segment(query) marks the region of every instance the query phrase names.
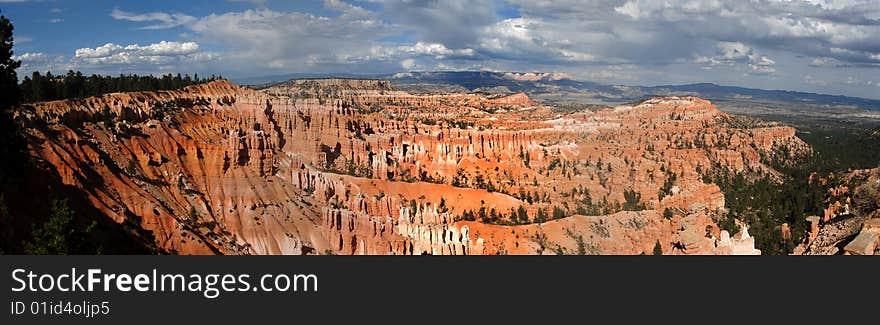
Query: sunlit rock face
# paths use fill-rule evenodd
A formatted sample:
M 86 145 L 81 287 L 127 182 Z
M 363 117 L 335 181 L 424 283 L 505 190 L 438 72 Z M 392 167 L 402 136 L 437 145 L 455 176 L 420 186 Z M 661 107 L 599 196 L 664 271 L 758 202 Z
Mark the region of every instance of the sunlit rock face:
M 28 128 L 30 154 L 51 164 L 66 184 L 82 189 L 92 204 L 119 223 L 129 223 L 151 232 L 159 248 L 178 254 L 649 254 L 659 242 L 664 254 L 754 254 L 754 240 L 746 233 L 732 235 L 720 230 L 714 221 L 726 204 L 717 185 L 702 182 L 704 173 L 717 169 L 775 177 L 776 172 L 761 161 L 796 157 L 810 150 L 788 127 L 726 115 L 706 100 L 692 97 L 652 99 L 635 105 L 562 114 L 535 102 L 523 93 L 494 97 L 471 94 L 415 95 L 395 90 L 388 81 L 375 80 L 326 79 L 290 81 L 257 91 L 221 80 L 174 91 L 111 94 L 94 98 L 38 103 L 20 108 L 16 118 Z

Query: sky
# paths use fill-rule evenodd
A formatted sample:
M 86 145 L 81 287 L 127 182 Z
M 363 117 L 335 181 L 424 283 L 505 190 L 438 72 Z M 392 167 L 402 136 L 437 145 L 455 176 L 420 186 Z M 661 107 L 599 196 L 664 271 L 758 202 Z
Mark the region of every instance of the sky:
M 503 0 L 315 0 L 293 1 L 269 0 L 108 1 L 100 0 L 0 0 L 0 12 L 12 20 L 15 27 L 15 56 L 23 62 L 19 74 L 30 74 L 33 70 L 63 72 L 73 68 L 88 74 L 151 73 L 179 73 L 219 74 L 232 79 L 301 73 L 324 73 L 369 74 L 420 71 L 471 70 L 566 73 L 573 79 L 623 85 L 656 85 L 707 82 L 744 87 L 805 91 L 880 99 L 880 0 Z

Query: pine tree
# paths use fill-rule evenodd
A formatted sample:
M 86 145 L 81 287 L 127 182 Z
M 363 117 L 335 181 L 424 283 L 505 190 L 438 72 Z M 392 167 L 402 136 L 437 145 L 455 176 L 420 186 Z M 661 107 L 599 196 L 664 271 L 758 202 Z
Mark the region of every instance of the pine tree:
M 12 119 L 11 109 L 19 104 L 21 96 L 16 71 L 21 62 L 13 59 L 13 24 L 4 16 L 0 16 L 0 184 L 6 184 L 17 174 L 25 159 L 24 150 L 24 142 L 20 135 L 17 124 Z
M 14 27 L 8 19 L 4 16 L 0 16 L 0 94 L 4 95 L 0 97 L 0 111 L 5 112 L 18 104 L 20 98 L 17 75 L 15 70 L 20 67 L 21 62 L 13 59 L 13 44 L 14 46 L 13 31 Z
M 24 249 L 27 254 L 40 255 L 62 255 L 71 254 L 74 246 L 72 242 L 75 231 L 72 225 L 74 213 L 69 207 L 66 200 L 54 200 L 50 212 L 49 218 L 44 224 L 37 226 L 35 224 L 32 234 L 32 241 L 24 243 Z
M 658 256 L 663 255 L 663 252 L 661 244 L 658 240 L 655 245 L 653 251 L 653 255 Z

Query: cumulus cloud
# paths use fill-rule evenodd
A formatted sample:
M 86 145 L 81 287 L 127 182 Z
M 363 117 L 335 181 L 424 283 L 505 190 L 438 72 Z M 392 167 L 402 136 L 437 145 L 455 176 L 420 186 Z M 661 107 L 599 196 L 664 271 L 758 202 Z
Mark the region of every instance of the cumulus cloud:
M 810 66 L 815 67 L 823 67 L 832 65 L 833 59 L 825 57 L 815 57 L 809 64 Z
M 15 60 L 21 61 L 21 65 L 18 71 L 23 75 L 28 74 L 33 71 L 41 70 L 50 71 L 65 71 L 70 68 L 69 63 L 63 56 L 53 56 L 40 52 L 28 52 L 11 57 Z
M 264 8 L 210 15 L 198 18 L 184 25 L 201 41 L 219 45 L 229 50 L 222 58 L 235 66 L 251 66 L 251 70 L 284 69 L 291 71 L 303 71 L 309 69 L 350 69 L 350 63 L 371 63 L 358 68 L 371 68 L 378 72 L 390 69 L 396 70 L 403 66 L 416 66 L 418 60 L 454 60 L 470 58 L 476 56 L 475 50 L 466 47 L 456 48 L 442 42 L 420 41 L 409 44 L 387 41 L 376 41 L 381 38 L 405 33 L 409 29 L 383 19 L 382 14 L 350 3 L 337 0 L 324 0 L 324 8 L 338 14 L 332 18 L 305 12 L 282 12 Z M 165 23 L 169 15 L 158 13 L 144 15 L 128 14 L 127 17 L 136 16 L 145 18 L 140 22 L 151 23 Z M 432 8 L 426 5 L 425 10 Z
M 601 33 L 585 32 L 575 39 L 561 35 L 557 23 L 531 18 L 509 18 L 487 27 L 482 31 L 479 43 L 479 49 L 487 53 L 492 57 L 508 60 L 521 61 L 539 64 L 573 62 L 571 63 L 599 61 L 599 59 L 591 45 L 603 40 L 606 36 Z
M 280 12 L 264 9 L 205 16 L 188 27 L 200 36 L 199 37 L 232 50 L 231 59 L 254 62 L 265 67 L 280 68 L 291 68 L 304 65 L 351 63 L 353 58 L 368 57 L 372 48 L 375 44 L 374 39 L 390 33 L 391 27 L 361 11 L 350 8 L 335 19 L 298 12 Z
M 723 65 L 732 66 L 738 63 L 746 63 L 750 69 L 750 73 L 757 74 L 769 74 L 775 72 L 775 61 L 767 56 L 762 55 L 758 53 L 750 47 L 740 42 L 719 42 L 716 46 L 719 54 L 712 56 L 700 56 L 694 61 L 705 66 L 714 66 Z
M 15 55 L 11 58 L 14 60 L 20 60 L 24 64 L 28 62 L 37 62 L 45 60 L 47 57 L 44 53 L 38 52 L 34 53 L 28 52 L 29 53 L 24 53 L 20 55 Z
M 184 61 L 203 60 L 209 60 L 214 58 L 211 54 L 199 53 L 199 45 L 194 42 L 176 42 L 162 41 L 158 43 L 143 45 L 134 44 L 123 46 L 112 43 L 108 43 L 104 45 L 94 48 L 80 48 L 75 51 L 74 60 L 78 62 L 96 65 L 128 65 L 153 64 L 167 64 Z
M 880 40 L 876 36 L 880 30 L 880 5 L 874 0 L 824 1 L 792 0 L 744 1 L 709 1 L 671 0 L 662 2 L 639 0 L 627 0 L 619 9 L 627 6 L 637 8 L 638 15 L 627 17 L 648 24 L 662 24 L 673 28 L 668 32 L 680 32 L 690 36 L 721 41 L 735 41 L 812 56 L 825 56 L 847 61 L 874 62 L 870 55 L 880 52 Z M 832 48 L 847 49 L 846 55 L 833 52 Z
M 783 51 L 795 55 L 813 57 L 828 57 L 852 64 L 880 64 L 875 56 L 880 53 L 880 7 L 876 0 L 825 1 L 793 0 L 736 1 L 702 0 L 599 0 L 586 3 L 572 0 L 548 1 L 510 0 L 519 6 L 522 16 L 543 29 L 540 33 L 533 33 L 533 39 L 553 50 L 570 42 L 601 61 L 624 61 L 635 63 L 668 64 L 689 56 L 710 54 L 718 42 L 738 42 L 760 50 Z M 768 66 L 768 60 L 757 60 L 754 65 L 756 69 Z
M 685 43 L 677 33 L 666 33 L 664 29 L 641 22 L 633 22 L 624 15 L 615 11 L 615 2 L 601 1 L 584 2 L 564 1 L 514 1 L 520 8 L 521 17 L 505 19 L 485 29 L 481 36 L 481 45 L 495 56 L 502 58 L 530 62 L 534 64 L 559 64 L 564 65 L 591 64 L 596 65 L 640 63 L 649 65 L 673 63 L 676 59 L 693 55 L 692 46 L 676 46 Z
M 401 61 L 401 67 L 409 71 L 410 71 L 414 70 L 417 66 L 417 65 L 414 59 L 410 58 L 409 59 L 405 59 Z
M 393 47 L 388 47 L 376 46 L 371 49 L 370 56 L 362 58 L 360 60 L 378 59 L 376 60 L 389 59 L 394 59 L 406 56 L 428 56 L 433 58 L 439 60 L 454 56 L 461 57 L 469 57 L 475 55 L 474 50 L 469 48 L 461 49 L 448 49 L 445 45 L 437 43 L 431 43 L 419 42 L 414 45 L 404 45 Z
M 696 56 L 729 63 L 731 58 L 713 57 L 717 44 L 736 44 L 747 46 L 755 53 L 760 49 L 771 49 L 804 56 L 828 58 L 852 64 L 880 64 L 880 12 L 880 6 L 871 6 L 873 0 L 829 1 L 792 0 L 740 1 L 697 0 L 668 0 L 663 2 L 643 0 L 552 1 L 508 0 L 519 8 L 520 17 L 503 19 L 498 16 L 499 2 L 379 0 L 382 9 L 375 12 L 342 0 L 324 0 L 324 8 L 341 14 L 331 18 L 303 12 L 281 12 L 265 9 L 216 14 L 198 18 L 183 14 L 155 13 L 137 14 L 114 10 L 112 16 L 117 19 L 152 23 L 140 28 L 153 29 L 185 26 L 208 40 L 232 48 L 241 57 L 254 56 L 275 67 L 288 67 L 297 60 L 312 64 L 332 63 L 339 64 L 364 59 L 388 60 L 391 54 L 403 54 L 399 47 L 430 44 L 467 52 L 465 56 L 539 65 L 552 64 L 634 64 L 653 65 L 674 64 Z M 746 63 L 754 74 L 774 72 L 775 60 L 765 55 L 749 54 Z M 381 44 L 383 36 L 415 34 L 413 44 Z M 460 56 L 440 54 L 435 59 L 461 60 Z M 410 55 L 424 55 L 415 49 Z
M 180 47 L 191 39 L 220 52 L 203 52 L 198 48 L 190 52 L 167 55 L 150 54 L 149 45 L 109 45 L 77 51 L 74 61 L 84 64 L 140 64 L 169 69 L 191 61 L 216 62 L 217 72 L 256 75 L 269 72 L 391 72 L 416 69 L 432 70 L 463 69 L 567 72 L 579 77 L 611 82 L 652 83 L 695 82 L 784 82 L 790 85 L 817 85 L 824 80 L 837 80 L 826 84 L 863 86 L 867 83 L 847 83 L 842 73 L 831 72 L 842 68 L 866 81 L 871 70 L 880 66 L 880 9 L 877 0 L 763 0 L 745 1 L 703 0 L 551 0 L 438 1 L 422 0 L 324 0 L 320 11 L 284 11 L 268 8 L 265 0 L 226 0 L 254 3 L 254 9 L 197 16 L 172 11 L 139 13 L 115 9 L 110 16 L 141 29 L 182 29 L 180 42 L 165 47 Z

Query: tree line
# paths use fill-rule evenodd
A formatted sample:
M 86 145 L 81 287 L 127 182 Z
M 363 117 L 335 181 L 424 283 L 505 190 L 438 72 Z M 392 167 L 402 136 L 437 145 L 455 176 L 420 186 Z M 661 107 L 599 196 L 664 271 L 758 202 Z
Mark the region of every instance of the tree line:
M 703 182 L 717 184 L 724 194 L 726 207 L 730 212 L 718 223 L 721 228 L 734 234 L 740 230 L 733 219 L 744 221 L 749 227 L 749 232 L 756 240 L 755 246 L 766 255 L 788 255 L 800 242 L 809 228 L 805 217 L 814 215 L 821 216 L 825 207 L 828 190 L 833 184 L 824 184 L 811 176 L 825 161 L 819 155 L 813 154 L 799 159 L 789 166 L 773 162 L 767 162 L 770 167 L 778 171 L 783 178 L 781 183 L 767 177 L 752 178 L 717 166 L 703 176 Z M 781 230 L 784 223 L 788 223 L 791 234 L 790 238 L 783 238 Z
M 157 77 L 152 75 L 122 74 L 118 76 L 105 76 L 93 74 L 85 77 L 81 72 L 69 70 L 65 75 L 53 75 L 50 71 L 43 74 L 37 71 L 24 78 L 19 86 L 23 102 L 34 102 L 91 97 L 116 92 L 171 90 L 179 89 L 189 86 L 222 79 L 222 76 L 211 75 L 207 78 L 201 78 L 197 73 L 193 76 L 177 74 L 178 75 L 168 74 Z

